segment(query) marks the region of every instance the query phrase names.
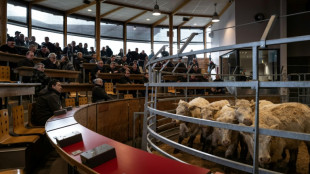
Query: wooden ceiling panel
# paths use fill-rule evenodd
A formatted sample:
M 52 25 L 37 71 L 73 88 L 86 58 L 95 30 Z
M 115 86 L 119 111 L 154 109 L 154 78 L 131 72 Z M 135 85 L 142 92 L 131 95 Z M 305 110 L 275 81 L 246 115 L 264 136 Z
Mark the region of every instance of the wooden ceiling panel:
M 96 5 L 93 5 L 89 7 L 82 10 L 76 13 L 79 14 L 88 16 L 95 17 L 96 15 Z M 101 14 L 103 14 L 107 12 L 116 8 L 118 8 L 118 6 L 114 5 L 106 4 L 102 4 L 101 7 Z M 93 11 L 88 11 L 88 9 L 90 9 Z
M 83 4 L 83 1 L 81 0 L 61 0 L 63 1 L 55 0 L 47 0 L 39 3 L 38 4 L 51 8 L 57 9 L 62 11 L 66 11 L 75 7 L 79 6 Z
M 162 18 L 164 15 L 157 16 L 153 16 L 152 13 L 153 12 L 148 12 L 143 15 L 139 17 L 132 21 L 132 23 L 136 23 L 147 24 L 152 24 Z M 148 19 L 150 20 L 147 20 Z
M 173 25 L 176 26 L 180 25 L 183 21 L 183 17 L 181 16 L 174 16 L 173 19 Z M 160 24 L 158 25 L 165 25 L 169 26 L 169 18 L 168 18 Z
M 211 18 L 210 18 L 194 17 L 193 19 L 189 21 L 185 24 L 183 25 L 186 27 L 202 27 L 204 26 L 211 21 Z
M 124 21 L 124 22 L 137 15 L 142 12 L 143 12 L 142 10 L 138 10 L 130 8 L 124 8 L 120 9 L 120 10 L 105 17 L 105 19 L 115 20 L 120 21 Z

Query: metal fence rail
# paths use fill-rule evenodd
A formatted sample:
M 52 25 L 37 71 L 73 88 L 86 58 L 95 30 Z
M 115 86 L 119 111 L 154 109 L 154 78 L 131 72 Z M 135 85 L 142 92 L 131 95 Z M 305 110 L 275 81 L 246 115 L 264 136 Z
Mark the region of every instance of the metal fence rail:
M 151 60 L 147 63 L 150 77 L 155 73 L 150 65 L 154 64 L 160 61 L 196 54 L 208 53 L 243 48 L 252 48 L 252 55 L 253 59 L 252 63 L 253 71 L 253 81 L 245 82 L 196 82 L 188 83 L 190 82 L 172 83 L 161 83 L 161 77 L 156 78 L 151 78 L 150 83 L 146 83 L 146 87 L 152 87 L 152 94 L 155 92 L 155 96 L 151 95 L 151 103 L 148 103 L 148 97 L 146 97 L 145 103 L 144 120 L 142 144 L 143 150 L 148 148 L 147 144 L 151 145 L 153 148 L 157 149 L 147 136 L 151 136 L 171 146 L 196 156 L 219 163 L 223 165 L 238 169 L 243 171 L 255 173 L 274 173 L 274 172 L 258 168 L 258 140 L 259 134 L 271 135 L 280 137 L 296 139 L 308 141 L 310 140 L 310 134 L 301 133 L 278 130 L 263 129 L 259 128 L 259 107 L 258 103 L 260 95 L 258 91 L 262 88 L 310 88 L 310 82 L 304 81 L 291 81 L 269 82 L 259 81 L 258 76 L 258 47 L 262 46 L 284 44 L 296 42 L 309 41 L 310 39 L 310 35 L 277 39 L 271 40 L 264 40 L 260 41 L 213 48 L 184 53 Z M 256 91 L 255 96 L 256 105 L 255 108 L 255 126 L 253 127 L 242 126 L 194 118 L 174 114 L 157 110 L 156 108 L 157 98 L 157 87 L 168 87 L 170 86 L 175 87 L 250 87 Z M 239 131 L 254 133 L 254 145 L 253 166 L 251 166 L 233 161 L 218 157 L 186 147 L 161 136 L 154 131 L 156 127 L 156 115 L 159 115 L 167 117 L 197 124 L 234 130 Z M 164 155 L 169 156 L 169 153 Z

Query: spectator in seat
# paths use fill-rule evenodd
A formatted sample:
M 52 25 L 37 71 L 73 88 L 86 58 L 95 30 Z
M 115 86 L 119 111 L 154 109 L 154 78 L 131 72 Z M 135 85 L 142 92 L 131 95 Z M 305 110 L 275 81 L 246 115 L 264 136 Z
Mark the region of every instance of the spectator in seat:
M 58 61 L 61 57 L 62 51 L 61 47 L 60 47 L 58 42 L 56 42 L 55 45 L 55 53 L 57 56 Z
M 37 100 L 35 109 L 34 114 L 32 117 L 32 122 L 37 126 L 44 126 L 46 122 L 50 117 L 54 115 L 54 112 L 61 109 L 60 92 L 61 94 L 62 87 L 59 81 L 57 80 L 51 80 L 48 85 L 48 88 L 44 88 L 44 89 L 40 91 L 39 96 Z
M 62 56 L 60 63 L 60 69 L 63 70 L 70 70 L 74 71 L 75 70 L 73 65 L 69 60 L 67 56 Z
M 33 63 L 34 53 L 32 51 L 28 51 L 26 54 L 26 58 L 18 62 L 17 66 L 19 67 L 23 66 L 30 67 L 34 67 L 34 61 Z M 30 83 L 31 79 L 31 78 L 27 76 L 23 76 L 22 78 L 22 82 L 25 83 Z
M 35 36 L 31 36 L 29 44 L 29 47 L 31 45 L 35 45 L 36 47 L 36 49 L 41 49 L 41 47 L 36 41 L 35 43 L 36 39 Z
M 116 62 L 116 56 L 115 57 L 113 54 L 111 58 L 107 60 L 106 64 L 111 64 L 112 62 Z
M 216 87 L 218 88 L 212 87 L 211 90 L 211 94 L 225 94 L 225 89 L 222 87 Z M 220 75 L 217 74 L 216 77 L 216 79 L 212 81 L 215 82 L 223 82 L 223 81 L 220 76 Z
M 132 67 L 132 69 L 130 71 L 131 74 L 141 74 L 141 73 L 137 65 L 138 64 L 134 64 Z
M 100 73 L 104 73 L 104 69 L 103 65 L 104 65 L 102 60 L 98 61 L 97 65 L 91 72 L 91 79 L 92 81 L 97 78 L 98 74 Z
M 143 49 L 142 51 L 139 55 L 139 60 L 138 58 L 139 63 L 138 61 L 139 65 L 140 66 L 143 68 L 144 67 L 144 63 L 147 59 L 147 55 Z
M 196 66 L 193 66 L 193 67 L 190 71 L 189 73 L 196 74 L 201 74 L 201 70 Z
M 118 73 L 118 69 L 116 67 L 116 63 L 115 62 L 111 62 L 109 67 L 105 69 L 105 71 L 103 72 L 108 73 Z
M 45 75 L 44 70 L 45 70 L 44 65 L 43 63 L 37 63 L 34 67 L 33 75 L 31 79 L 31 82 L 34 83 L 41 83 L 41 85 L 40 86 L 36 86 L 35 89 L 35 96 L 37 96 L 40 91 L 41 90 L 46 87 L 47 84 L 49 83 L 50 79 L 49 77 Z
M 7 44 L 3 45 L 0 47 L 0 51 L 9 53 L 14 54 L 19 54 L 19 52 L 15 46 L 15 42 L 13 37 L 9 37 L 7 40 Z
M 37 57 L 45 58 L 48 57 L 48 56 L 50 53 L 48 49 L 45 45 L 42 45 L 41 50 L 37 52 Z
M 126 63 L 127 65 L 127 57 L 125 56 L 123 56 L 121 60 L 118 61 L 119 66 L 120 65 L 124 65 Z
M 19 36 L 15 41 L 16 46 L 20 46 L 25 47 L 25 43 L 24 34 L 20 34 Z
M 89 55 L 90 54 L 95 54 L 97 52 L 94 51 L 94 47 L 90 47 Z
M 29 47 L 29 38 L 27 37 L 24 38 L 25 47 L 29 48 L 27 47 Z
M 95 53 L 91 55 L 92 59 L 88 62 L 91 63 L 98 63 L 97 57 Z
M 19 36 L 21 32 L 17 31 L 15 31 L 15 35 L 14 40 L 15 41 L 19 39 Z
M 130 71 L 128 70 L 126 71 L 124 76 L 120 78 L 119 83 L 122 84 L 133 84 L 133 82 L 130 78 Z
M 169 55 L 169 54 L 165 49 L 165 47 L 164 47 L 161 53 L 162 57 L 170 56 Z
M 94 79 L 94 83 L 95 85 L 92 90 L 92 102 L 95 103 L 95 102 L 111 100 L 112 98 L 108 96 L 108 95 L 105 90 L 103 86 L 104 86 L 103 84 L 103 80 L 99 78 L 95 78 L 97 79 Z
M 101 55 L 101 57 L 106 57 L 107 55 L 107 53 L 105 47 L 102 47 L 102 50 L 100 51 Z
M 84 60 L 83 55 L 80 51 L 79 53 L 78 51 L 77 56 L 74 60 L 74 64 L 75 70 L 80 71 L 81 69 L 81 64 L 85 63 L 85 58 Z
M 130 71 L 129 67 L 128 69 L 128 64 L 126 63 L 124 63 L 122 67 L 119 69 L 119 73 L 124 73 L 129 70 Z
M 55 53 L 56 52 L 55 45 L 53 43 L 49 42 L 49 37 L 45 37 L 45 42 L 42 43 L 42 45 L 44 45 L 48 48 L 51 53 Z
M 47 56 L 49 57 L 41 62 L 42 63 L 44 64 L 46 69 L 58 69 L 58 65 L 56 59 L 56 55 L 55 53 L 51 53 Z
M 193 58 L 192 63 L 191 61 L 190 65 L 195 66 L 197 66 L 199 69 L 199 65 L 197 59 L 198 58 Z
M 37 47 L 33 44 L 28 46 L 30 47 L 28 48 L 29 50 L 27 51 L 32 51 L 33 52 L 35 57 L 36 57 L 36 53 L 37 55 L 36 50 Z

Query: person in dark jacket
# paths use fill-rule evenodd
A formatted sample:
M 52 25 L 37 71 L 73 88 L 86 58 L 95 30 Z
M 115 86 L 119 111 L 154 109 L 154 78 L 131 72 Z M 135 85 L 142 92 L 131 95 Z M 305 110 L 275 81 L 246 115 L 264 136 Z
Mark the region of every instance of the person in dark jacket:
M 120 78 L 119 83 L 122 84 L 133 84 L 132 80 L 130 78 L 130 72 L 131 71 L 127 70 L 124 76 Z
M 46 46 L 44 45 L 42 45 L 41 50 L 38 51 L 36 55 L 36 57 L 40 57 L 43 58 L 49 57 L 48 56 L 50 52 Z
M 34 53 L 32 51 L 28 51 L 26 54 L 26 58 L 20 61 L 19 61 L 17 66 L 19 67 L 23 66 L 30 67 L 34 67 L 34 61 L 33 63 Z M 29 83 L 31 80 L 31 78 L 27 76 L 23 76 L 22 78 L 22 82 L 25 83 Z
M 93 70 L 92 68 L 91 75 L 91 79 L 92 81 L 97 78 L 98 74 L 100 73 L 104 73 L 104 69 L 103 65 L 104 65 L 102 60 L 100 60 L 100 62 L 99 60 L 97 65 Z
M 112 99 L 112 98 L 108 96 L 108 95 L 104 89 L 103 84 L 103 80 L 99 78 L 95 78 L 97 79 L 94 79 L 94 83 L 95 85 L 93 89 L 92 90 L 92 102 L 94 103 L 96 102 L 105 100 L 106 101 Z
M 58 69 L 58 65 L 55 63 L 57 63 L 56 59 L 56 55 L 55 53 L 51 53 L 47 56 L 49 57 L 41 62 L 42 63 L 44 64 L 46 69 Z
M 107 57 L 111 57 L 113 54 L 113 52 L 109 46 L 106 46 L 106 53 Z
M 60 69 L 63 70 L 69 70 L 74 71 L 75 69 L 73 65 L 69 60 L 67 56 L 62 56 L 60 64 Z
M 141 74 L 141 73 L 137 65 L 135 63 L 130 70 L 130 73 L 133 74 Z
M 60 82 L 57 80 L 51 80 L 48 85 L 48 88 L 44 88 L 44 89 L 40 91 L 38 100 L 37 100 L 35 109 L 34 114 L 32 117 L 32 121 L 34 125 L 39 126 L 44 126 L 46 122 L 50 117 L 54 115 L 54 112 L 61 109 L 62 108 L 61 106 L 60 95 L 62 88 Z
M 19 54 L 19 52 L 15 46 L 15 42 L 13 37 L 9 37 L 7 40 L 7 44 L 3 45 L 0 47 L 0 51 L 5 52 L 7 52 L 13 54 Z
M 49 77 L 45 75 L 44 70 L 45 70 L 44 65 L 43 63 L 37 63 L 34 67 L 33 75 L 31 79 L 31 82 L 34 83 L 41 83 L 41 85 L 35 87 L 35 96 L 38 96 L 39 92 L 44 88 L 45 88 L 48 83 L 49 83 L 50 79 Z

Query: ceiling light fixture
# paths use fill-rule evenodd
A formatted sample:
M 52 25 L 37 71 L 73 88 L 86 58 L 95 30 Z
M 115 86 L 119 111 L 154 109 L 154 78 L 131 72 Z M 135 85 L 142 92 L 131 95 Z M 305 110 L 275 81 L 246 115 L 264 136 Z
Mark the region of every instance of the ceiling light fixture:
M 212 18 L 212 22 L 219 22 L 220 20 L 218 15 L 216 11 L 216 4 L 217 6 L 216 2 L 214 5 L 215 7 L 215 11 Z
M 196 26 L 198 24 L 195 23 L 192 25 Z
M 133 30 L 136 30 L 136 26 L 134 26 Z
M 158 16 L 162 14 L 161 13 L 159 9 L 159 7 L 157 3 L 157 0 L 156 1 L 156 3 L 153 10 L 153 14 L 154 16 Z
M 93 10 L 92 9 L 88 9 L 89 12 Z
M 145 20 L 150 21 L 150 19 L 148 18 Z

